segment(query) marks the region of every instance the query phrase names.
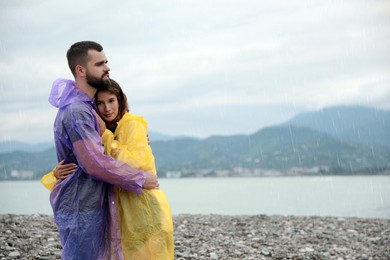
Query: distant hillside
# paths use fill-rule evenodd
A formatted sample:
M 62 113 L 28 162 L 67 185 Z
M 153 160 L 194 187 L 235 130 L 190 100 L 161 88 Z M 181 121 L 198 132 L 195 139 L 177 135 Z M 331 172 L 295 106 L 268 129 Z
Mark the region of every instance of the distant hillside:
M 57 163 L 56 153 L 55 152 L 54 147 L 45 150 L 40 152 L 29 152 L 15 151 L 8 153 L 0 154 L 0 180 L 15 179 L 39 179 L 43 174 L 48 172 L 52 170 Z
M 14 140 L 6 140 L 8 141 L 4 141 L 0 142 L 0 153 L 8 153 L 16 151 L 25 152 L 41 152 L 50 148 L 54 147 L 54 141 L 50 142 L 45 142 L 34 144 L 27 143 Z M 152 142 L 157 141 L 164 141 L 185 138 L 190 138 L 190 137 L 167 135 L 158 132 L 150 131 L 149 133 L 149 137 Z
M 292 125 L 308 127 L 331 135 L 343 141 L 359 143 L 370 145 L 385 145 L 390 146 L 390 112 L 361 106 L 339 106 L 337 107 L 331 107 L 322 109 L 322 110 L 300 114 L 287 122 L 283 125 Z
M 153 131 L 149 131 L 149 137 L 152 142 L 157 141 L 165 141 L 178 139 L 189 138 L 193 138 L 191 137 L 185 136 L 179 135 L 181 136 L 172 135 L 168 135 Z M 194 139 L 196 139 L 195 137 Z
M 0 153 L 7 153 L 15 151 L 36 152 L 44 151 L 45 150 L 55 145 L 54 144 L 53 142 L 47 142 L 35 144 L 31 144 L 17 141 L 13 140 L 6 140 L 8 141 L 4 141 L 0 142 Z
M 389 174 L 390 170 L 389 119 L 389 112 L 360 107 L 334 107 L 315 112 L 299 115 L 283 125 L 264 128 L 251 135 L 213 136 L 205 139 L 164 137 L 157 141 L 158 135 L 151 134 L 151 144 L 155 155 L 158 172 L 161 177 L 172 174 L 184 177 L 195 176 L 259 176 L 292 175 L 347 174 Z M 0 153 L 0 180 L 13 179 L 37 179 L 57 165 L 54 147 L 41 151 L 35 152 L 15 151 L 7 153 Z
M 153 150 L 156 156 L 157 165 L 160 169 L 182 171 L 190 169 L 213 169 L 233 171 L 234 167 L 254 170 L 274 170 L 285 173 L 297 168 L 318 168 L 323 173 L 333 173 L 354 174 L 363 172 L 370 173 L 377 173 L 390 166 L 390 149 L 378 146 L 371 149 L 359 144 L 342 142 L 329 135 L 306 127 L 286 126 L 265 128 L 252 135 L 222 136 L 216 136 L 201 140 L 190 140 L 186 139 L 167 142 L 159 142 L 153 143 Z

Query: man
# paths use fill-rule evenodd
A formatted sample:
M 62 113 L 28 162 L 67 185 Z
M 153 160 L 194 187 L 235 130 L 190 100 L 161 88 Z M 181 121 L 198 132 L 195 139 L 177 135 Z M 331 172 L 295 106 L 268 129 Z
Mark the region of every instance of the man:
M 110 69 L 107 65 L 107 59 L 101 45 L 95 42 L 85 41 L 73 44 L 67 52 L 68 65 L 76 81 L 60 79 L 53 83 L 49 101 L 54 106 L 59 108 L 54 125 L 55 142 L 58 160 L 79 165 L 76 172 L 56 185 L 51 192 L 50 197 L 55 220 L 57 224 L 63 249 L 62 259 L 119 259 L 123 257 L 118 249 L 120 245 L 120 237 L 112 184 L 136 193 L 141 193 L 142 188 L 158 188 L 157 176 L 151 172 L 143 172 L 132 168 L 128 165 L 105 155 L 100 135 L 98 121 L 94 113 L 96 106 L 93 98 L 97 90 L 104 90 L 110 82 L 109 75 Z

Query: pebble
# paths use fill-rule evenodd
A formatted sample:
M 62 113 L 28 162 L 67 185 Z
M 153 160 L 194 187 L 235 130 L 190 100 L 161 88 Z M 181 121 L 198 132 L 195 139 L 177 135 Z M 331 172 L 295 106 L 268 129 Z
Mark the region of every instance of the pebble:
M 279 259 L 390 259 L 390 219 L 374 219 L 304 216 L 255 215 L 251 216 L 245 215 L 240 216 L 179 214 L 173 216 L 174 225 L 175 259 L 260 259 L 264 260 Z M 56 225 L 52 215 L 25 215 L 3 214 L 0 218 L 0 260 L 17 259 L 61 259 L 61 246 Z
M 19 257 L 20 255 L 21 254 L 17 251 L 12 251 L 14 252 L 11 252 L 7 255 L 10 257 Z

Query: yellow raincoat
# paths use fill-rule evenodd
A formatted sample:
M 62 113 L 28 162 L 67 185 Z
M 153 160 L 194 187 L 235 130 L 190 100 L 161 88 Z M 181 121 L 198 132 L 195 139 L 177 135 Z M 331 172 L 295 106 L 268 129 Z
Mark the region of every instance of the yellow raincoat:
M 174 258 L 173 224 L 169 204 L 165 194 L 161 189 L 157 189 L 149 190 L 143 189 L 141 194 L 136 194 L 115 186 L 116 196 L 116 202 L 121 232 L 121 242 L 123 253 L 126 259 L 158 259 L 165 260 Z M 126 113 L 119 122 L 114 134 L 110 131 L 105 131 L 102 137 L 105 148 L 105 154 L 110 155 L 116 159 L 125 162 L 133 167 L 144 171 L 151 170 L 156 174 L 155 162 L 152 150 L 147 141 L 147 123 L 143 117 Z M 52 172 L 43 177 L 41 181 L 49 190 L 55 185 L 56 180 Z

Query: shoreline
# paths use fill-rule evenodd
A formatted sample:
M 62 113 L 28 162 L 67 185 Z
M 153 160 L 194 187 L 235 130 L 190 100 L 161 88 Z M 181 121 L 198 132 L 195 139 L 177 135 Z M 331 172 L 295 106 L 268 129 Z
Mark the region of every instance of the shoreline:
M 265 215 L 250 215 L 180 214 L 173 215 L 175 243 L 175 259 L 390 259 L 390 219 L 343 217 L 295 216 Z M 61 259 L 61 246 L 56 225 L 52 215 L 36 214 L 28 215 L 6 214 L 0 214 L 0 260 L 7 259 Z

